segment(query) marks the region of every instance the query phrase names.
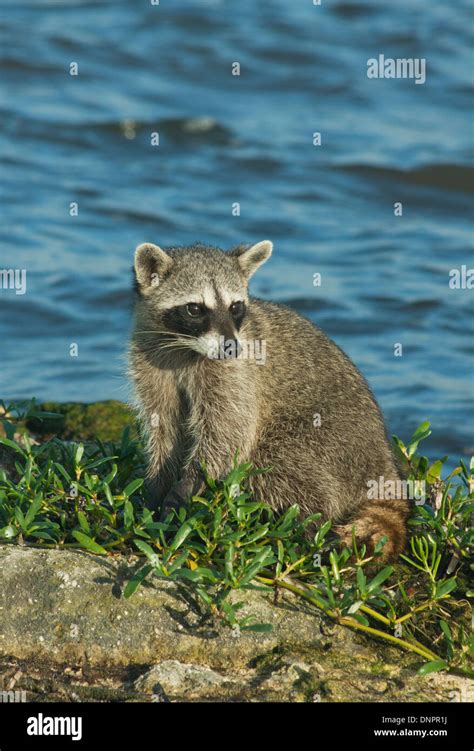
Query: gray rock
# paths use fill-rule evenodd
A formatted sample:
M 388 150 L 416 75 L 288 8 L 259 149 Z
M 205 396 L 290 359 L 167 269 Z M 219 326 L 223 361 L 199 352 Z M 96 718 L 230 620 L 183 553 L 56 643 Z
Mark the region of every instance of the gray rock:
M 0 545 L 0 690 L 15 683 L 15 690 L 26 690 L 30 699 L 137 701 L 239 700 L 250 701 L 450 701 L 454 694 L 466 695 L 465 679 L 449 675 L 420 678 L 415 672 L 422 662 L 416 657 L 331 623 L 317 610 L 285 593 L 275 606 L 272 593 L 241 591 L 233 593 L 233 600 L 245 603 L 238 615 L 254 615 L 258 622 L 273 623 L 273 632 L 234 631 L 202 611 L 191 590 L 156 578 L 145 584 L 127 601 L 122 596 L 123 588 L 137 564 L 137 558 L 101 557 L 77 551 Z
M 218 693 L 225 686 L 230 688 L 236 681 L 225 677 L 210 668 L 186 663 L 182 663 L 176 660 L 167 660 L 154 666 L 134 682 L 134 688 L 140 693 L 147 693 L 156 694 L 163 690 L 165 695 L 179 695 L 186 699 Z

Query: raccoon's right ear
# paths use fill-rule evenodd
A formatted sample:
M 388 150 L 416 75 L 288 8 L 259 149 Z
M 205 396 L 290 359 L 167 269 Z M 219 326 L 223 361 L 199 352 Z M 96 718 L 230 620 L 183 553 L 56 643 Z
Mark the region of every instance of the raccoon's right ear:
M 173 264 L 172 258 L 163 250 L 158 246 L 151 243 L 142 243 L 136 248 L 134 265 L 136 277 L 139 286 L 145 289 L 151 287 L 157 287 L 168 272 Z

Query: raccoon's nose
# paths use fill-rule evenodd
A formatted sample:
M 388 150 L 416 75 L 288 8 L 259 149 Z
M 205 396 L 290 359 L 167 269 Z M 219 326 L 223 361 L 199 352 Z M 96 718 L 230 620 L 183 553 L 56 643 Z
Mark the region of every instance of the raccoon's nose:
M 243 350 L 243 348 L 240 340 L 237 337 L 236 342 L 236 357 L 238 358 L 241 354 Z
M 230 338 L 225 338 L 223 342 L 223 346 L 221 347 L 222 355 L 223 359 L 237 359 L 241 354 L 243 349 L 240 340 L 235 337 Z
M 223 343 L 222 350 L 222 358 L 227 359 L 238 358 L 242 350 L 242 346 L 234 326 L 230 324 L 227 325 L 222 328 L 222 337 L 221 342 Z

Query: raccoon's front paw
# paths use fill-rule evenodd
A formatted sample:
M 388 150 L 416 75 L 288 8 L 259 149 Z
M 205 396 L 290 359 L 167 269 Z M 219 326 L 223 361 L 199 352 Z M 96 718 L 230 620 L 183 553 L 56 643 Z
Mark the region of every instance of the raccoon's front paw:
M 176 509 L 184 505 L 190 497 L 200 492 L 204 484 L 202 479 L 196 470 L 187 473 L 178 481 L 174 485 L 164 498 L 161 507 L 162 509 L 160 519 L 162 521 L 172 509 Z
M 176 488 L 172 488 L 167 494 L 162 502 L 161 506 L 160 521 L 163 521 L 172 510 L 176 510 L 184 504 L 184 499 Z

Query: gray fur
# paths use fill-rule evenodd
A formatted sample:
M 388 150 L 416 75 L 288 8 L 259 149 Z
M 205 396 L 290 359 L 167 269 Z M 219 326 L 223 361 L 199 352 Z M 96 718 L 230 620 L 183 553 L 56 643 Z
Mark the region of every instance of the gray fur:
M 391 537 L 385 555 L 390 558 L 404 547 L 408 504 L 402 499 L 367 501 L 367 480 L 395 480 L 400 479 L 386 437 L 382 414 L 366 382 L 351 360 L 316 326 L 286 306 L 247 297 L 248 278 L 271 254 L 271 243 L 264 241 L 249 249 L 240 246 L 230 252 L 202 245 L 164 250 L 153 246 L 139 246 L 136 253 L 135 268 L 138 285 L 134 330 L 130 353 L 130 367 L 148 445 L 148 474 L 154 507 L 162 503 L 168 507 L 203 487 L 197 463 L 204 460 L 212 476 L 223 477 L 230 469 L 237 449 L 241 460 L 251 460 L 256 467 L 272 466 L 272 471 L 251 479 L 252 492 L 280 512 L 296 501 L 306 515 L 318 511 L 335 522 L 343 539 L 349 541 L 353 522 L 358 536 L 373 545 L 384 533 Z M 187 335 L 172 334 L 165 321 L 169 308 L 205 298 L 215 303 L 210 324 L 216 333 L 247 340 L 266 341 L 266 362 L 262 365 L 251 359 L 209 359 L 204 353 L 207 333 L 199 344 Z M 240 300 L 247 302 L 247 311 L 238 333 L 228 310 L 229 301 Z M 320 415 L 321 425 L 315 427 L 315 415 Z

